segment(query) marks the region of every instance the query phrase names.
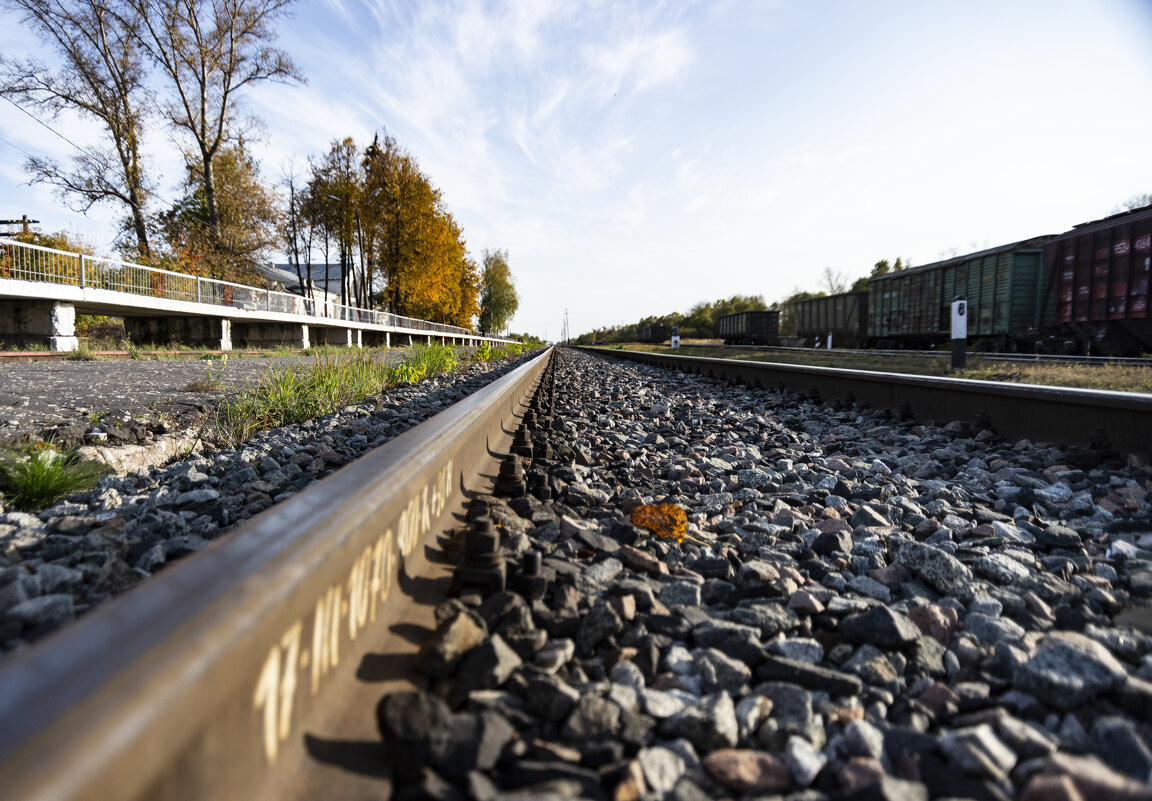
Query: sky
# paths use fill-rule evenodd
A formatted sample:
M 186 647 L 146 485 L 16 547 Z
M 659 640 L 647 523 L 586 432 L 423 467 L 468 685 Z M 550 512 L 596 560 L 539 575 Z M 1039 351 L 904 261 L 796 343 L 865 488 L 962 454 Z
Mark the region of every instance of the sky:
M 385 130 L 416 158 L 461 226 L 471 254 L 479 261 L 485 249 L 506 249 L 521 303 L 509 328 L 556 340 L 566 315 L 572 335 L 739 294 L 780 300 L 798 290 L 821 290 L 827 268 L 851 282 L 883 258 L 923 265 L 953 255 L 1064 230 L 1109 214 L 1132 196 L 1152 192 L 1152 0 L 712 0 L 701 2 L 390 0 L 301 0 L 279 26 L 279 41 L 308 79 L 307 85 L 260 84 L 243 95 L 244 110 L 264 123 L 253 148 L 266 180 L 274 183 L 347 135 L 363 147 Z M 43 185 L 30 186 L 21 166 L 27 154 L 68 159 L 76 149 L 8 103 L 0 102 L 0 219 L 33 217 L 45 231 L 70 230 L 108 254 L 119 210 L 105 207 L 78 216 Z M 178 196 L 181 142 L 157 123 L 147 141 L 162 204 Z M 10 13 L 0 12 L 0 54 L 45 56 L 43 45 Z M 80 147 L 98 141 L 98 133 L 82 121 L 64 116 L 48 124 Z

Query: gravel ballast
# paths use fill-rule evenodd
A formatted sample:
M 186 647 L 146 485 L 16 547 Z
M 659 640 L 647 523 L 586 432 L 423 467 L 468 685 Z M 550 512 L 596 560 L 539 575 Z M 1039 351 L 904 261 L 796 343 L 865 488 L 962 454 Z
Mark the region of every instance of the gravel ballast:
M 555 404 L 533 435 L 552 455 L 528 469 L 530 495 L 478 501 L 497 524 L 511 577 L 508 591 L 449 599 L 436 611 L 440 627 L 421 655 L 428 689 L 383 697 L 376 717 L 395 772 L 394 798 L 797 799 L 1152 799 L 1152 540 L 1146 467 L 1080 469 L 1066 464 L 1064 453 L 1037 443 L 1000 441 L 991 431 L 962 437 L 960 425 L 913 425 L 881 412 L 844 411 L 790 396 L 565 350 L 557 372 Z M 631 511 L 651 502 L 676 504 L 687 512 L 687 536 L 681 544 L 632 525 Z M 539 601 L 514 576 L 525 551 L 539 552 L 549 589 Z
M 1147 467 L 1080 469 L 1061 451 L 1039 443 L 1002 441 L 991 430 L 967 437 L 960 425 L 918 426 L 881 411 L 844 410 L 792 396 L 564 350 L 555 369 L 555 399 L 532 433 L 539 460 L 526 466 L 529 493 L 473 501 L 494 522 L 508 569 L 507 590 L 448 599 L 436 609 L 437 628 L 418 657 L 420 690 L 387 694 L 374 711 L 398 799 L 628 799 L 690 801 L 712 798 L 867 799 L 1152 799 L 1152 530 Z M 240 448 L 101 482 L 94 491 L 38 513 L 0 512 L 0 645 L 12 653 L 438 411 L 511 368 L 433 378 L 298 427 L 267 432 Z M 682 543 L 631 524 L 637 506 L 673 503 L 687 514 Z M 518 570 L 539 556 L 538 577 Z

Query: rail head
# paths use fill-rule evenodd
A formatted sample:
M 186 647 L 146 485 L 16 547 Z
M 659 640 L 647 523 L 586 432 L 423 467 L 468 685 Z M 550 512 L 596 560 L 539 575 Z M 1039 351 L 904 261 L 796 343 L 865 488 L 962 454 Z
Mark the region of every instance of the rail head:
M 356 681 L 357 662 L 387 639 L 389 620 L 421 590 L 426 548 L 435 548 L 435 538 L 459 523 L 466 493 L 504 452 L 552 353 L 548 350 L 497 381 L 243 525 L 221 539 L 0 666 L 0 766 L 7 796 L 24 799 L 250 798 L 305 757 L 304 732 L 326 716 L 325 699 L 347 693 L 340 685 Z

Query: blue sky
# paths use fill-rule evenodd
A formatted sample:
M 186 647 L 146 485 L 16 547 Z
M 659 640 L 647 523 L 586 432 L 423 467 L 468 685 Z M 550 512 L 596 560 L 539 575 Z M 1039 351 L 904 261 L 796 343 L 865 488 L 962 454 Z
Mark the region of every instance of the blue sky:
M 1152 192 L 1152 0 L 972 0 L 962 3 L 891 0 L 787 0 L 756 2 L 376 2 L 304 0 L 281 26 L 281 41 L 310 80 L 307 86 L 263 86 L 246 94 L 246 108 L 265 123 L 257 150 L 266 178 L 273 181 L 346 135 L 364 145 L 384 128 L 416 157 L 464 228 L 470 251 L 507 248 L 522 302 L 511 328 L 556 338 L 566 308 L 573 333 L 689 308 L 696 302 L 737 294 L 761 294 L 771 302 L 799 289 L 818 290 L 825 267 L 854 280 L 882 258 L 928 263 L 941 257 L 1062 230 L 1106 214 L 1134 194 Z M 26 186 L 20 151 L 67 158 L 72 147 L 4 103 L 0 121 L 0 218 L 34 216 L 47 230 L 72 229 L 103 249 L 111 235 L 112 210 L 72 215 L 43 187 Z M 150 138 L 163 200 L 173 198 L 180 168 L 171 134 L 158 128 Z M 21 54 L 39 45 L 11 16 L 0 18 L 0 52 Z M 82 146 L 93 137 L 83 126 L 64 118 L 52 125 Z

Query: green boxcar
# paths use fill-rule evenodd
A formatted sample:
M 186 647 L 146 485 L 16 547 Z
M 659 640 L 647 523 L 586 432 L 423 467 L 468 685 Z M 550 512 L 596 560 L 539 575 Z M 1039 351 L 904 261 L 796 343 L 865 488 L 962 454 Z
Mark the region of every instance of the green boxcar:
M 796 334 L 807 342 L 819 338 L 827 348 L 827 335 L 832 333 L 833 347 L 857 348 L 866 346 L 867 336 L 868 291 L 842 293 L 828 296 L 795 301 Z
M 869 339 L 875 346 L 921 348 L 941 344 L 951 337 L 951 302 L 959 295 L 968 300 L 968 340 L 979 347 L 1012 350 L 1025 341 L 1036 337 L 1042 320 L 1046 288 L 1042 262 L 1042 247 L 1052 236 L 1042 236 L 922 266 L 871 278 L 868 323 Z

